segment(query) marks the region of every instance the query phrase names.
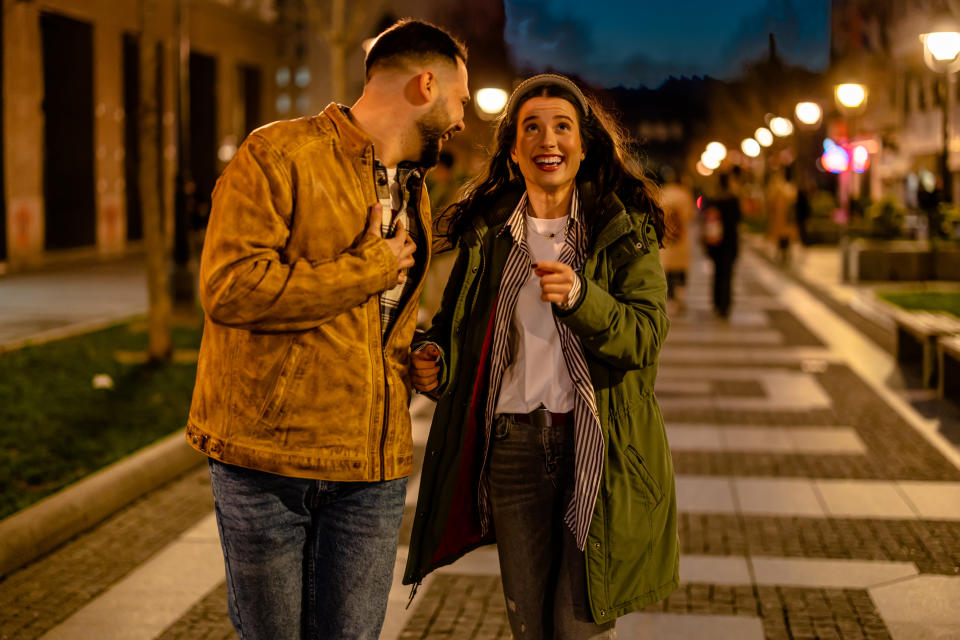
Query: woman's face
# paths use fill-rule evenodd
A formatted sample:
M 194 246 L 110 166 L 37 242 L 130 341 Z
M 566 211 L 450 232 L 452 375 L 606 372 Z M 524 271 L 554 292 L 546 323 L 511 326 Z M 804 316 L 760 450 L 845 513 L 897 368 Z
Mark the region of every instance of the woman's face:
M 577 112 L 573 105 L 563 98 L 551 97 L 532 97 L 522 104 L 518 110 L 516 140 L 510 156 L 517 163 L 529 189 L 536 188 L 545 191 L 558 191 L 572 186 L 584 156 Z

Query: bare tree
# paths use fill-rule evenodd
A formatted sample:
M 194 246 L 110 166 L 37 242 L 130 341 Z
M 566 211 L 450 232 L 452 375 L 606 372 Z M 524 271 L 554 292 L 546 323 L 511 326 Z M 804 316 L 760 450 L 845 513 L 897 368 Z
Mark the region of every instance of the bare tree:
M 168 257 L 164 237 L 157 176 L 159 156 L 158 150 L 157 59 L 156 0 L 140 0 L 141 31 L 140 35 L 139 164 L 139 180 L 147 270 L 149 301 L 149 335 L 148 356 L 151 362 L 170 360 L 172 354 L 171 325 L 171 302 L 168 271 Z

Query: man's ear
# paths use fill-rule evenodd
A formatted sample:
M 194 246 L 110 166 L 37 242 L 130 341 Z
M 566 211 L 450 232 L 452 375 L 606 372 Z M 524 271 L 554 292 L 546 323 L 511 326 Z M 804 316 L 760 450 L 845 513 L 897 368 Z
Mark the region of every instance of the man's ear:
M 430 102 L 435 96 L 438 90 L 436 75 L 431 71 L 427 70 L 420 73 L 417 78 L 418 78 L 417 87 L 423 102 Z

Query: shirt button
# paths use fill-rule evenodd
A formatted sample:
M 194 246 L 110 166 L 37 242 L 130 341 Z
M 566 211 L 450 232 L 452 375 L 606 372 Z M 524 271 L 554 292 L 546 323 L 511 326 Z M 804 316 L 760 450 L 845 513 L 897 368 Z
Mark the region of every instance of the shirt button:
M 382 186 L 388 185 L 387 184 L 387 179 L 381 176 L 381 177 L 378 178 L 378 183 Z
M 601 546 L 600 543 L 594 543 L 594 548 L 598 550 L 602 547 Z
M 472 272 L 475 273 L 478 271 L 478 267 L 474 266 L 472 269 Z

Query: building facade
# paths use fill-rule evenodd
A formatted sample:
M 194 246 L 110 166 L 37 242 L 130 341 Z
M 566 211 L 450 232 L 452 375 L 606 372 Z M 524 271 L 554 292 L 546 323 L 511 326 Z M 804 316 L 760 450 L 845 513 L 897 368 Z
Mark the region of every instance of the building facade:
M 140 41 L 142 0 L 2 0 L 2 149 L 0 223 L 0 268 L 13 271 L 52 263 L 119 256 L 139 250 L 142 242 L 138 179 L 139 169 Z M 205 200 L 218 174 L 248 130 L 274 118 L 274 84 L 267 81 L 278 65 L 280 27 L 274 0 L 151 0 L 155 8 L 158 137 L 149 151 L 159 154 L 158 182 L 163 219 L 168 234 L 172 237 L 175 177 L 178 158 L 177 111 L 179 52 L 178 9 L 189 40 L 189 78 L 190 166 L 202 215 Z

